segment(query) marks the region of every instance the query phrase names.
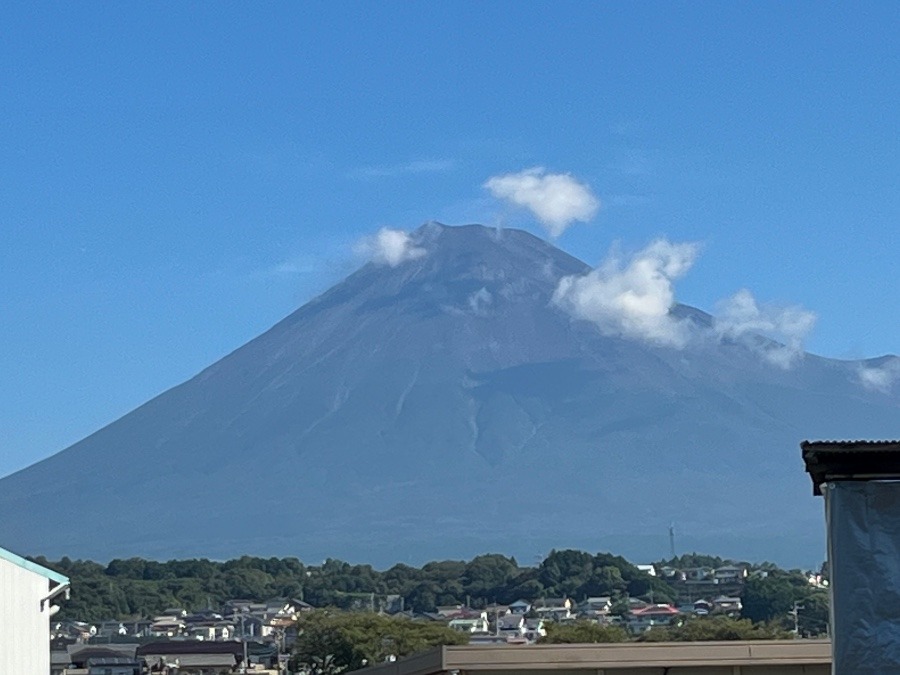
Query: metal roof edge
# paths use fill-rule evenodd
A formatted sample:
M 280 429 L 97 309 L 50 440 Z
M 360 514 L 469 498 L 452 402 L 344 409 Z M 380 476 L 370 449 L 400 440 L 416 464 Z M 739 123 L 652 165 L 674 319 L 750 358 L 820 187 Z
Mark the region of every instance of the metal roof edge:
M 38 574 L 60 585 L 67 585 L 70 583 L 69 578 L 59 573 L 24 558 L 6 549 L 0 547 L 0 559 L 5 560 L 31 572 Z

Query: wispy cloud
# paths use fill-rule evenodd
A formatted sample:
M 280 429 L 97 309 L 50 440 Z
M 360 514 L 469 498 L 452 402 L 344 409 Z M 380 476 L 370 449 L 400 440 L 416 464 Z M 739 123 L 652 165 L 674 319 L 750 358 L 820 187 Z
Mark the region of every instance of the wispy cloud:
M 615 158 L 606 167 L 616 173 L 626 176 L 636 177 L 649 175 L 653 173 L 654 165 L 652 161 L 643 150 L 635 148 L 624 148 L 615 153 Z
M 588 185 L 580 182 L 569 174 L 558 174 L 548 173 L 544 167 L 534 167 L 520 172 L 495 176 L 488 179 L 483 185 L 493 196 L 529 210 L 545 228 L 551 237 L 558 237 L 575 221 L 586 222 L 592 219 L 600 208 L 600 202 Z
M 493 302 L 493 296 L 484 286 L 481 289 L 471 294 L 468 299 L 468 303 L 471 310 L 474 314 L 483 315 L 489 309 Z
M 351 177 L 366 179 L 400 177 L 398 176 L 433 173 L 441 173 L 451 171 L 456 168 L 456 162 L 451 159 L 422 159 L 400 164 L 367 166 L 356 169 L 350 172 Z
M 858 372 L 858 377 L 861 384 L 867 389 L 884 393 L 889 393 L 893 386 L 900 378 L 900 359 L 896 358 L 892 358 L 877 366 L 865 366 L 860 368 Z
M 289 276 L 316 273 L 321 267 L 321 261 L 306 255 L 300 255 L 282 261 L 274 265 L 267 270 L 269 274 L 277 276 Z
M 426 250 L 415 243 L 410 233 L 400 229 L 382 228 L 376 235 L 363 238 L 354 248 L 359 255 L 369 258 L 375 263 L 395 267 L 407 261 L 417 259 L 426 255 Z
M 619 255 L 611 255 L 602 265 L 583 276 L 568 276 L 560 280 L 553 299 L 556 304 L 574 316 L 594 323 L 604 334 L 636 339 L 652 343 L 680 348 L 686 345 L 690 337 L 688 325 L 670 314 L 675 302 L 674 282 L 686 274 L 696 260 L 698 245 L 691 243 L 673 243 L 660 238 L 627 260 Z
M 722 337 L 740 339 L 748 335 L 761 335 L 775 341 L 776 344 L 747 341 L 748 345 L 758 350 L 767 361 L 786 369 L 791 367 L 803 354 L 803 341 L 815 325 L 816 314 L 799 306 L 760 305 L 748 290 L 743 289 L 719 304 L 714 324 L 716 332 Z

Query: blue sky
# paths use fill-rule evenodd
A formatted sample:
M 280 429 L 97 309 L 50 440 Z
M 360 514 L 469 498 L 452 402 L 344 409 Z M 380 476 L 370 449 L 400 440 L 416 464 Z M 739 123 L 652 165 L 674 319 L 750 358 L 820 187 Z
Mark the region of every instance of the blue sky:
M 807 350 L 845 359 L 900 352 L 897 235 L 900 212 L 900 136 L 898 132 L 900 3 L 624 3 L 450 2 L 446 3 L 62 3 L 9 6 L 0 25 L 0 182 L 0 476 L 71 444 L 236 348 L 360 265 L 353 244 L 382 227 L 410 229 L 428 220 L 501 224 L 544 233 L 531 214 L 495 199 L 482 185 L 492 176 L 543 166 L 587 184 L 602 204 L 594 218 L 567 228 L 556 243 L 594 265 L 616 241 L 625 251 L 641 249 L 656 237 L 700 244 L 700 257 L 677 286 L 677 300 L 711 311 L 719 300 L 747 287 L 762 302 L 800 305 L 818 316 Z

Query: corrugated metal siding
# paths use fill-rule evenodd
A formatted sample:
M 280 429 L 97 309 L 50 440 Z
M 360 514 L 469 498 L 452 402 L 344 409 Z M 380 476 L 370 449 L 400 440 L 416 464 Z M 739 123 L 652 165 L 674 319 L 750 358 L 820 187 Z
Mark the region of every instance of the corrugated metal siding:
M 49 635 L 50 625 L 49 607 L 40 608 L 40 600 L 49 593 L 49 583 L 47 578 L 0 558 L 0 675 L 48 675 L 50 668 Z

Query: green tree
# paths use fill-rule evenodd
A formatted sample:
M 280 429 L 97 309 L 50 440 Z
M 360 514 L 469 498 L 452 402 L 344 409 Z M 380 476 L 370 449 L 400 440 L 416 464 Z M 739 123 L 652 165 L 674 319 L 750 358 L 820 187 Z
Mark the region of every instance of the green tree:
M 320 611 L 303 616 L 298 627 L 299 633 L 292 659 L 295 668 L 312 665 L 329 659 L 333 667 L 353 670 L 384 661 L 391 656 L 402 657 L 437 646 L 468 643 L 467 635 L 440 624 L 392 618 L 372 613 L 339 613 Z
M 767 639 L 787 639 L 792 637 L 790 633 L 773 624 L 754 624 L 748 619 L 735 619 L 724 616 L 689 618 L 680 625 L 673 625 L 666 627 L 653 628 L 639 636 L 638 640 L 645 642 L 668 641 L 679 641 L 683 642 L 698 641 L 762 640 Z
M 686 554 L 667 560 L 660 561 L 660 566 L 668 566 L 678 569 L 701 568 L 699 567 L 712 568 L 717 568 L 734 562 L 717 556 L 695 553 Z
M 628 635 L 624 629 L 618 626 L 607 625 L 601 626 L 594 622 L 584 620 L 580 620 L 573 623 L 567 624 L 549 623 L 546 628 L 548 634 L 537 641 L 542 644 L 568 644 L 591 643 L 610 643 L 623 642 L 628 639 Z
M 596 567 L 589 582 L 583 590 L 585 595 L 590 596 L 611 596 L 616 597 L 622 595 L 628 587 L 628 582 L 623 578 L 621 569 L 616 566 L 609 565 L 601 567 Z
M 747 618 L 756 623 L 765 623 L 773 620 L 782 621 L 792 609 L 795 602 L 801 602 L 810 594 L 810 588 L 804 575 L 797 573 L 778 571 L 772 571 L 765 577 L 753 577 L 747 580 L 742 593 L 742 617 Z
M 475 557 L 466 565 L 462 580 L 464 592 L 469 596 L 487 601 L 495 599 L 519 573 L 515 559 L 497 554 L 490 554 Z
M 829 613 L 829 595 L 827 590 L 821 589 L 811 589 L 801 603 L 802 607 L 798 613 L 799 629 L 801 636 L 809 636 L 814 637 L 826 635 L 828 631 Z

